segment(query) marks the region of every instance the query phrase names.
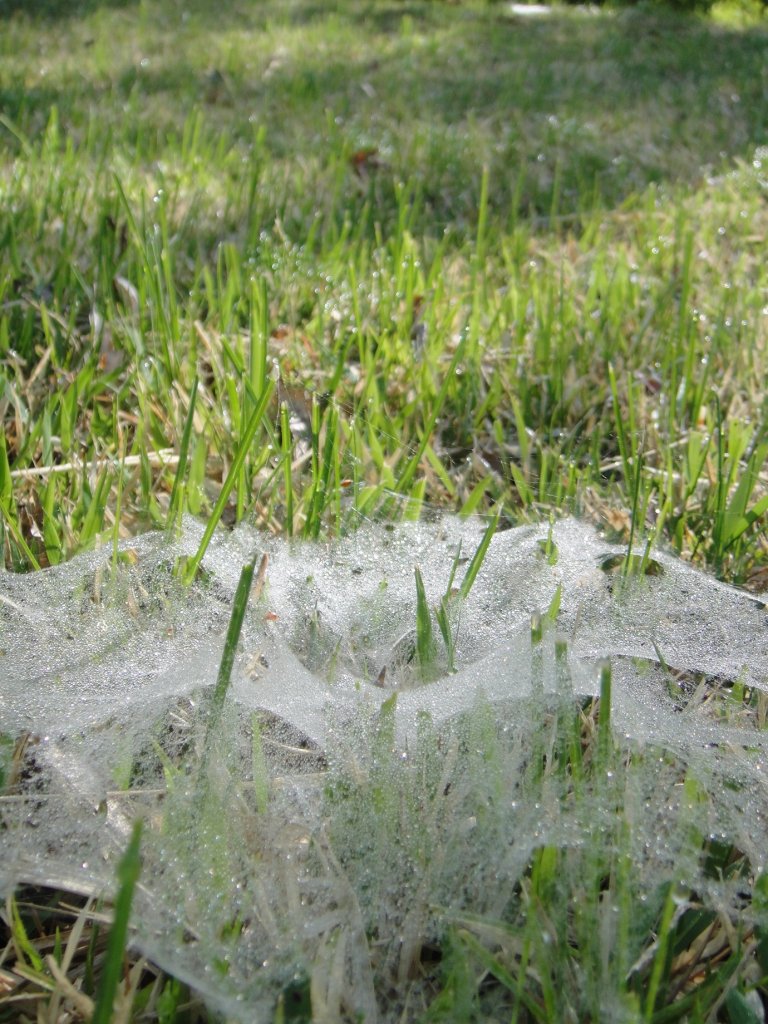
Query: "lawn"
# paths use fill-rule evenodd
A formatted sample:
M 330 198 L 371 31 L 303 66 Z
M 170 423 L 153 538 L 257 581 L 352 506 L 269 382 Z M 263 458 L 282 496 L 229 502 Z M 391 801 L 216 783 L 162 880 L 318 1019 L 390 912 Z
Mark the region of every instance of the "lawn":
M 364 527 L 455 513 L 498 530 L 575 515 L 642 557 L 623 561 L 623 575 L 647 571 L 652 543 L 756 595 L 768 588 L 768 408 L 764 392 L 768 371 L 768 28 L 744 10 L 718 6 L 710 17 L 681 17 L 649 4 L 613 11 L 558 7 L 537 18 L 496 3 L 143 0 L 137 3 L 0 3 L 0 541 L 5 569 L 18 575 L 64 564 L 83 551 L 124 551 L 150 529 L 184 537 L 188 514 L 210 526 L 168 587 L 204 588 L 206 546 L 238 523 L 271 535 L 329 544 Z M 498 920 L 472 918 L 472 902 L 438 922 L 425 909 L 407 958 L 384 952 L 370 984 L 382 1020 L 760 1020 L 755 1000 L 766 997 L 765 875 L 731 837 L 687 833 L 708 876 L 742 880 L 743 908 L 660 884 L 636 916 L 637 893 L 651 882 L 615 809 L 647 785 L 652 757 L 609 742 L 610 671 L 600 699 L 546 710 L 547 736 L 561 736 L 540 765 L 517 733 L 506 747 L 485 711 L 469 725 L 500 779 L 520 775 L 520 800 L 583 799 L 604 824 L 592 849 L 551 841 L 531 850 Z M 452 785 L 465 821 L 474 787 L 492 786 L 461 741 L 449 768 L 429 760 L 443 742 L 423 727 L 417 775 L 400 778 L 394 763 L 362 779 L 345 767 L 327 784 L 329 846 L 317 855 L 348 866 L 351 887 L 366 885 L 361 858 L 398 855 L 378 825 L 395 803 L 416 821 L 426 800 L 437 823 Z M 53 948 L 49 915 L 12 908 L 54 898 L 23 889 L 5 917 L 6 934 L 30 976 L 0 1019 L 34 1018 L 35 993 L 64 991 L 34 950 Z M 279 987 L 275 1018 L 354 1019 L 329 940 L 303 974 Z M 149 967 L 135 975 L 134 1019 L 193 1020 L 186 985 Z M 693 680 L 721 717 L 737 713 L 763 729 L 764 695 L 739 679 Z M 79 919 L 76 985 L 92 995 L 94 952 L 105 939 L 91 920 Z M 689 806 L 706 802 L 706 784 L 670 757 L 660 770 L 660 789 L 684 786 Z M 615 959 L 594 939 L 608 893 L 616 906 Z M 484 857 L 504 828 L 502 812 L 486 824 Z M 582 879 L 588 913 L 574 912 L 575 890 L 560 879 Z M 426 660 L 429 608 L 422 603 L 419 656 Z M 388 748 L 386 711 L 369 742 Z M 356 800 L 382 812 L 350 823 Z M 556 955 L 548 952 L 541 921 L 550 920 Z M 3 732 L 3 744 L 21 757 L 19 736 Z M 3 768 L 5 797 L 22 783 Z

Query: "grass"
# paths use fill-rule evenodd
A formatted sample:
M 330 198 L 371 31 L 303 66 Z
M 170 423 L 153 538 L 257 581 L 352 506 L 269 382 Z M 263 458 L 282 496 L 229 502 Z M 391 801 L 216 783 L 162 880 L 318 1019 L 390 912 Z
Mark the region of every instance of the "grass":
M 495 528 L 575 511 L 629 545 L 622 573 L 647 572 L 650 542 L 661 542 L 733 582 L 764 590 L 768 574 L 765 514 L 768 509 L 768 284 L 763 245 L 768 227 L 766 29 L 749 16 L 683 19 L 648 6 L 598 14 L 556 8 L 548 19 L 515 19 L 502 5 L 270 2 L 89 4 L 77 18 L 62 4 L 0 13 L 0 542 L 7 570 L 33 571 L 150 528 L 174 530 L 185 512 L 208 521 L 200 549 L 181 571 L 193 581 L 215 528 L 246 519 L 271 532 L 321 540 L 354 528 L 362 519 L 413 517 L 432 507 L 489 516 L 488 543 Z M 534 853 L 517 894 L 515 925 L 459 920 L 442 936 L 424 1019 L 487 1019 L 489 998 L 520 1020 L 599 1019 L 599 1005 L 568 1002 L 590 970 L 590 930 L 601 913 L 601 891 L 616 895 L 624 1007 L 641 1019 L 750 1019 L 744 963 L 766 965 L 760 929 L 736 942 L 725 923 L 697 907 L 699 933 L 667 892 L 644 914 L 642 934 L 630 940 L 634 866 L 619 834 L 615 863 L 549 846 Z M 574 782 L 593 756 L 628 771 L 609 744 L 605 701 L 558 724 L 565 753 L 549 759 Z M 559 870 L 576 856 L 592 880 L 583 920 L 570 920 Z M 732 943 L 712 968 L 691 954 L 679 985 L 681 957 L 699 935 L 723 928 Z M 422 669 L 433 656 L 432 615 L 421 587 L 417 643 Z M 172 980 L 142 980 L 147 1005 L 184 1003 Z M 434 614 L 452 667 L 451 587 Z M 550 919 L 555 972 L 533 923 Z M 465 597 L 483 560 L 481 549 L 459 586 Z M 45 969 L 19 947 L 20 958 L 41 978 Z M 10 915 L 8 928 L 19 940 L 23 917 Z
M 132 836 L 117 872 L 119 887 L 115 902 L 114 919 L 109 936 L 106 957 L 100 976 L 97 998 L 94 1006 L 92 1020 L 96 1024 L 107 1024 L 114 1019 L 115 1001 L 123 968 L 133 894 L 140 872 L 140 862 L 139 853 L 143 821 L 139 818 L 134 825 Z
M 367 515 L 395 513 L 393 496 L 477 512 L 503 499 L 509 520 L 572 508 L 601 515 L 613 507 L 620 534 L 656 521 L 658 535 L 740 582 L 761 571 L 765 413 L 761 391 L 765 326 L 761 240 L 764 219 L 759 146 L 764 123 L 762 30 L 736 31 L 655 14 L 640 34 L 634 12 L 590 18 L 567 12 L 520 27 L 498 9 L 421 7 L 406 15 L 382 4 L 368 12 L 227 7 L 215 32 L 204 9 L 167 4 L 148 22 L 147 8 L 102 8 L 86 18 L 44 22 L 35 30 L 44 96 L 27 81 L 33 21 L 14 16 L 4 34 L 3 315 L 5 458 L 1 458 L 5 562 L 18 570 L 66 558 L 110 529 L 126 535 L 188 509 L 209 519 L 255 517 L 269 529 L 315 537 Z M 131 58 L 116 62 L 108 41 L 119 33 Z M 229 88 L 209 93 L 211 68 Z M 265 398 L 263 384 L 276 375 L 275 397 Z M 642 98 L 653 93 L 657 110 L 650 118 Z

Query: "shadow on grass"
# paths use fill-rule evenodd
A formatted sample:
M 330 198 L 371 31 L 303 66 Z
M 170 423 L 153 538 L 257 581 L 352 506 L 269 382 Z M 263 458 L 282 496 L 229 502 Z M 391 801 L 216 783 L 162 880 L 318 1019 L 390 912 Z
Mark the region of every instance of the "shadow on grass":
M 37 132 L 54 103 L 66 127 L 77 135 L 95 108 L 114 127 L 115 141 L 131 142 L 130 120 L 140 121 L 143 137 L 159 149 L 178 133 L 191 109 L 198 107 L 211 131 L 226 134 L 233 144 L 249 145 L 256 124 L 264 128 L 269 158 L 331 163 L 342 155 L 375 146 L 390 177 L 422 181 L 426 211 L 440 223 L 473 216 L 481 167 L 489 165 L 494 185 L 491 200 L 497 213 L 517 204 L 522 212 L 536 216 L 571 212 L 591 191 L 610 207 L 653 182 L 695 182 L 708 169 L 748 157 L 768 139 L 768 94 L 765 88 L 768 42 L 767 30 L 731 31 L 696 18 L 634 9 L 598 15 L 560 10 L 539 19 L 513 17 L 506 4 L 460 8 L 439 3 L 248 0 L 157 0 L 152 12 L 151 57 L 145 61 L 137 45 L 116 50 L 110 67 L 89 71 L 87 49 L 76 73 L 55 82 L 50 75 L 42 92 L 29 88 L 26 73 L 0 83 L 3 113 Z M 97 0 L 24 2 L 9 5 L 60 17 L 110 6 Z M 206 77 L 222 70 L 224 86 L 214 99 Z M 123 26 L 134 22 L 126 11 Z
M 125 8 L 135 6 L 137 0 L 0 0 L 0 18 L 21 14 L 31 18 L 38 18 L 47 20 L 80 18 L 88 15 L 101 8 Z

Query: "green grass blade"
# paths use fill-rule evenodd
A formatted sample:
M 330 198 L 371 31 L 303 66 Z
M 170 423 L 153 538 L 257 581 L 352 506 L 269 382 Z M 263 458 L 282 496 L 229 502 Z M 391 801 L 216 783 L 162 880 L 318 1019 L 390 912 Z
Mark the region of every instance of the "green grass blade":
M 209 725 L 209 732 L 220 716 L 231 681 L 232 671 L 248 602 L 258 554 L 251 561 L 243 567 L 234 599 L 232 612 L 229 623 L 215 689 L 212 699 L 211 718 Z
M 561 604 L 562 592 L 562 584 L 558 584 L 550 603 L 543 617 L 548 626 L 554 626 L 557 620 Z
M 489 167 L 485 165 L 482 172 L 475 245 L 475 257 L 476 265 L 481 275 L 485 264 L 485 257 L 489 203 Z
M 247 456 L 250 446 L 271 399 L 274 388 L 274 381 L 269 381 L 247 425 L 205 530 L 197 551 L 184 568 L 184 581 L 189 585 L 194 579 L 203 557 L 225 508 L 228 499 Z
M 467 518 L 476 512 L 485 493 L 491 483 L 491 478 L 486 476 L 480 479 L 474 486 L 471 492 L 461 507 L 459 514 L 461 518 Z
M 254 284 L 252 292 L 251 305 L 251 330 L 249 361 L 249 378 L 250 390 L 252 394 L 258 396 L 263 392 L 266 383 L 267 373 L 267 345 L 269 337 L 269 304 L 266 279 L 262 277 L 258 284 Z
M 112 562 L 113 568 L 117 566 L 119 554 L 120 527 L 122 506 L 123 490 L 125 474 L 125 454 L 121 444 L 121 449 L 119 463 L 119 468 L 117 474 L 117 492 L 115 502 L 115 508 L 113 534 L 112 541 Z
M 284 479 L 285 501 L 285 529 L 288 537 L 293 537 L 294 503 L 292 468 L 293 454 L 293 441 L 290 428 L 289 410 L 286 403 L 282 403 L 280 411 L 281 444 Z
M 768 495 L 764 495 L 752 508 L 746 510 L 742 515 L 736 516 L 733 520 L 729 520 L 725 537 L 726 541 L 725 546 L 729 547 L 737 540 L 768 511 Z
M 10 506 L 13 494 L 13 490 L 11 472 L 7 452 L 5 433 L 0 431 L 0 503 L 9 508 Z
M 458 933 L 458 937 L 465 946 L 471 951 L 489 973 L 514 996 L 518 1002 L 523 1004 L 533 1020 L 543 1022 L 545 1018 L 544 1008 L 528 994 L 525 988 L 525 973 L 523 964 L 517 975 L 512 974 L 508 968 L 469 932 L 462 929 Z
M 609 661 L 602 666 L 600 673 L 600 701 L 597 726 L 598 734 L 598 763 L 601 771 L 605 771 L 610 763 L 611 753 L 613 744 L 611 727 L 612 709 L 612 667 Z
M 416 619 L 417 645 L 417 655 L 422 672 L 427 671 L 433 662 L 434 656 L 434 642 L 431 615 L 426 595 L 421 569 L 416 565 L 415 572 L 417 599 Z
M 320 457 L 319 444 L 321 421 L 321 414 L 317 403 L 313 408 L 313 420 L 312 433 L 313 453 L 317 450 L 317 458 L 313 457 L 313 486 L 311 502 L 305 526 L 305 535 L 313 539 L 318 539 L 322 523 L 323 513 L 331 496 L 330 482 L 332 469 L 338 465 L 338 413 L 333 404 L 329 405 L 325 419 L 325 443 Z
M 34 158 L 34 151 L 26 135 L 10 117 L 3 113 L 0 113 L 0 123 L 19 143 L 27 158 Z
M 467 598 L 483 563 L 492 539 L 496 531 L 503 506 L 499 506 L 495 514 L 490 520 L 482 539 L 471 560 L 460 587 L 460 596 L 463 601 Z
M 751 510 L 748 505 L 762 469 L 768 459 L 768 443 L 763 443 L 757 447 L 748 461 L 747 465 L 723 515 L 723 528 L 720 536 L 723 550 L 731 546 L 764 512 L 768 506 L 768 495 L 761 498 Z
M 447 600 L 444 596 L 440 601 L 439 605 L 435 609 L 435 614 L 443 641 L 445 646 L 448 660 L 448 672 L 456 672 L 455 659 L 455 644 L 448 611 Z
M 668 973 L 669 967 L 667 955 L 671 934 L 671 928 L 676 905 L 674 884 L 670 884 L 663 908 L 661 918 L 657 932 L 657 948 L 647 988 L 645 1008 L 645 1020 L 650 1021 L 654 1020 L 654 1011 L 659 991 L 663 981 Z
M 643 468 L 643 456 L 639 453 L 635 460 L 634 470 L 632 480 L 633 487 L 632 494 L 632 505 L 630 519 L 630 527 L 626 557 L 623 564 L 622 573 L 625 578 L 629 575 L 635 564 L 635 558 L 633 550 L 635 537 L 641 516 L 640 505 L 640 496 Z
M 215 687 L 211 699 L 198 778 L 199 779 L 197 797 L 199 804 L 198 810 L 202 811 L 208 792 L 208 767 L 215 744 L 215 740 L 231 681 L 233 669 L 243 623 L 248 605 L 258 553 L 242 569 L 234 599 Z
M 15 898 L 11 897 L 8 902 L 10 911 L 12 937 L 23 957 L 25 957 L 34 971 L 43 974 L 45 967 L 44 962 L 28 935 Z
M 198 378 L 195 376 L 189 399 L 189 406 L 179 449 L 179 459 L 169 503 L 168 516 L 168 528 L 172 527 L 183 512 L 181 505 L 180 496 L 182 492 L 182 486 L 185 473 L 194 418 L 194 414 L 198 388 Z
M 414 476 L 418 468 L 426 450 L 436 423 L 446 401 L 449 389 L 455 381 L 455 370 L 463 358 L 467 343 L 467 336 L 464 335 L 458 345 L 445 374 L 444 379 L 433 406 L 423 428 L 421 439 L 417 448 L 397 481 L 396 489 L 403 494 L 407 494 Z
M 108 1024 L 112 1021 L 115 998 L 123 969 L 131 907 L 135 888 L 141 870 L 140 847 L 143 822 L 139 819 L 134 825 L 130 841 L 117 869 L 119 888 L 115 902 L 113 925 L 109 934 L 106 954 L 102 967 L 92 1020 L 92 1024 Z
M 86 544 L 94 538 L 103 528 L 107 501 L 114 478 L 107 467 L 98 476 L 95 489 L 91 495 L 88 504 L 81 526 L 81 543 Z
M 613 366 L 609 363 L 607 368 L 610 388 L 613 403 L 614 415 L 614 420 L 619 451 L 623 467 L 624 476 L 627 484 L 632 478 L 630 455 L 621 409 L 616 378 Z
M 534 495 L 528 483 L 522 470 L 513 462 L 511 462 L 509 468 L 520 501 L 525 509 L 534 503 Z
M 455 555 L 453 559 L 448 581 L 444 595 L 444 600 L 447 601 L 451 598 L 456 574 L 461 561 L 462 543 L 460 540 Z
M 40 565 L 33 553 L 27 544 L 20 529 L 14 519 L 8 506 L 4 502 L 0 501 L 0 512 L 14 540 L 22 552 L 32 569 L 36 571 L 40 569 Z

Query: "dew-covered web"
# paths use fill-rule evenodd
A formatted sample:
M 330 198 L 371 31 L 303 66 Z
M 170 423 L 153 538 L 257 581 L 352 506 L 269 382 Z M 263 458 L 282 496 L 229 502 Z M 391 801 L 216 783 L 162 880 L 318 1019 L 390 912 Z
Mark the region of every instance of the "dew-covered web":
M 137 815 L 146 816 L 142 875 L 134 908 L 135 944 L 237 1020 L 271 1019 L 276 996 L 297 979 L 310 977 L 314 1001 L 367 1021 L 399 1019 L 404 1009 L 387 995 L 416 977 L 421 947 L 463 915 L 503 916 L 534 849 L 549 844 L 579 849 L 601 832 L 610 846 L 617 816 L 626 822 L 638 901 L 672 878 L 724 904 L 737 898 L 724 880 L 704 877 L 690 833 L 733 841 L 758 872 L 767 847 L 763 692 L 768 692 L 768 623 L 764 604 L 659 551 L 652 553 L 651 572 L 624 580 L 619 567 L 625 552 L 576 519 L 496 533 L 469 596 L 448 601 L 455 671 L 435 623 L 430 665 L 418 661 L 415 567 L 420 567 L 430 608 L 438 607 L 453 573 L 457 587 L 485 531 L 482 520 L 444 517 L 392 526 L 365 524 L 351 536 L 326 544 L 280 541 L 243 526 L 214 537 L 197 583 L 185 589 L 174 570 L 178 559 L 195 552 L 203 529 L 189 519 L 175 540 L 156 534 L 87 555 L 33 575 L 0 575 L 0 692 L 8 785 L 0 801 L 0 890 L 28 882 L 86 893 L 113 892 L 115 869 Z M 532 744 L 554 744 L 558 706 L 578 707 L 597 692 L 605 658 L 613 665 L 613 736 L 635 758 L 618 800 L 566 799 L 567 777 L 529 786 Z M 264 572 L 249 604 L 226 708 L 215 737 L 207 733 L 210 699 L 241 567 L 255 555 Z M 539 644 L 532 642 L 531 619 L 551 607 L 559 587 L 559 613 Z M 706 799 L 693 800 L 683 782 L 692 775 Z

